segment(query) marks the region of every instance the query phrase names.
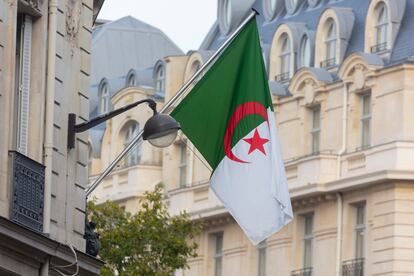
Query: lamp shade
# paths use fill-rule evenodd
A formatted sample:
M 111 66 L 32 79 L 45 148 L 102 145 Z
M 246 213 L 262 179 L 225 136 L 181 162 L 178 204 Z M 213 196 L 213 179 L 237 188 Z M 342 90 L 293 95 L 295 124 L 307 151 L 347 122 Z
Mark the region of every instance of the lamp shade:
M 146 123 L 144 127 L 143 138 L 144 140 L 148 140 L 151 144 L 157 147 L 161 147 L 162 148 L 171 145 L 174 141 L 177 135 L 178 130 L 181 128 L 179 123 L 175 119 L 170 116 L 165 114 L 161 114 L 157 113 L 149 119 Z

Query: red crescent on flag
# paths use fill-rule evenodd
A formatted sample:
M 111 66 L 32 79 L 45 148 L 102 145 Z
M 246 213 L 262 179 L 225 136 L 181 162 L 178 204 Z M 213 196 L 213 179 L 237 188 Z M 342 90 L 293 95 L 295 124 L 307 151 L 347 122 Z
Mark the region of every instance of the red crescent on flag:
M 234 131 L 240 120 L 249 115 L 259 115 L 265 119 L 265 121 L 268 121 L 268 117 L 266 109 L 261 103 L 257 102 L 247 102 L 240 105 L 236 108 L 229 121 L 227 125 L 226 132 L 224 138 L 224 151 L 227 157 L 231 160 L 241 163 L 251 163 L 240 159 L 232 152 L 232 145 L 231 147 Z

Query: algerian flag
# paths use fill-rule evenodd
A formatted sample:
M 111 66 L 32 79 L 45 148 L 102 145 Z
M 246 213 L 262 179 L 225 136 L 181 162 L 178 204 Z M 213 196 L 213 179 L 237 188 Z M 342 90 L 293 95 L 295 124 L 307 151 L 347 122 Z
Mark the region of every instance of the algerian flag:
M 181 125 L 182 130 L 213 168 L 211 183 L 212 188 L 253 243 L 257 244 L 278 230 L 292 220 L 293 216 L 274 115 L 255 19 L 253 18 L 226 49 L 210 69 L 175 109 L 171 114 Z

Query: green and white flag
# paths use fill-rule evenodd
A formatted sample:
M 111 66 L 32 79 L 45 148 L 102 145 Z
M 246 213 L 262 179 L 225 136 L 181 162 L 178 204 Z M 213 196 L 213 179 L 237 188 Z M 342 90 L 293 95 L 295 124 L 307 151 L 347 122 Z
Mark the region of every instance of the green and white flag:
M 213 169 L 211 184 L 213 190 L 253 243 L 257 244 L 281 228 L 292 220 L 293 216 L 275 120 L 259 39 L 255 17 L 244 28 L 190 92 L 170 114 L 181 124 L 182 130 L 208 162 Z

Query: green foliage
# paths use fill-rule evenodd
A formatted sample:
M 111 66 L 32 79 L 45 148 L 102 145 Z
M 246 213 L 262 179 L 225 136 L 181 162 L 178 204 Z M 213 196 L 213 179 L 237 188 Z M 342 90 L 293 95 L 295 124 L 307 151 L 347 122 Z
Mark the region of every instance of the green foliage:
M 88 202 L 88 211 L 89 219 L 97 223 L 96 229 L 100 236 L 101 247 L 98 256 L 107 263 L 101 270 L 101 275 L 113 275 L 116 269 L 120 276 L 127 275 L 170 276 L 177 269 L 188 267 L 187 262 L 188 257 L 196 257 L 197 243 L 188 241 L 201 231 L 201 227 L 199 223 L 191 220 L 188 214 L 183 212 L 176 216 L 170 216 L 166 206 L 162 199 L 162 186 L 158 185 L 154 191 L 145 193 L 145 198 L 138 213 L 132 214 L 126 212 L 115 203 L 108 201 L 98 206 L 93 202 Z

